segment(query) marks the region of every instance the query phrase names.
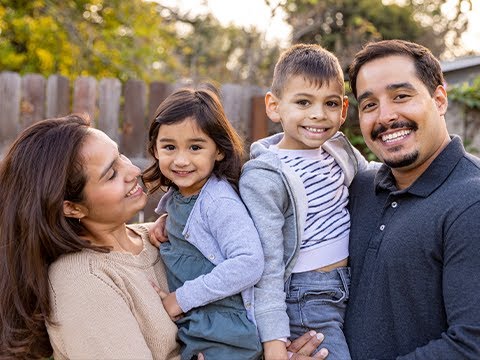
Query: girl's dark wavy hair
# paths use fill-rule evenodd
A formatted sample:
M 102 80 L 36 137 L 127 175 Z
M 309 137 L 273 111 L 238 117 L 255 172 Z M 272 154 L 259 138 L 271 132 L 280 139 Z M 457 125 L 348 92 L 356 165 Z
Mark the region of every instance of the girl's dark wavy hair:
M 183 122 L 187 118 L 193 118 L 201 130 L 213 140 L 219 150 L 225 156 L 222 160 L 215 163 L 213 173 L 218 177 L 225 177 L 238 191 L 238 185 L 244 154 L 243 142 L 227 118 L 219 98 L 217 89 L 212 84 L 204 84 L 197 88 L 183 88 L 174 92 L 159 105 L 150 126 L 148 135 L 149 139 L 147 150 L 155 161 L 142 173 L 143 181 L 151 194 L 160 189 L 165 191 L 170 187 L 177 187 L 161 173 L 155 154 L 156 142 L 160 126 Z
M 44 120 L 34 124 L 23 131 L 10 147 L 0 165 L 0 358 L 17 359 L 47 358 L 53 354 L 46 329 L 46 323 L 56 326 L 49 318 L 51 311 L 49 292 L 48 268 L 60 255 L 79 251 L 85 248 L 106 251 L 106 249 L 94 246 L 82 239 L 83 229 L 78 221 L 65 217 L 63 211 L 63 201 L 81 202 L 83 198 L 83 191 L 86 181 L 86 176 L 83 171 L 83 163 L 80 155 L 81 147 L 88 135 L 89 121 L 86 116 L 73 114 L 62 118 Z

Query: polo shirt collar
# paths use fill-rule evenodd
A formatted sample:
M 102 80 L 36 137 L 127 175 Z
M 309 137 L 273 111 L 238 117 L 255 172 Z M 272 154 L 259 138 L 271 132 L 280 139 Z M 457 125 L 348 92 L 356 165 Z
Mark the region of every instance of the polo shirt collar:
M 374 180 L 375 188 L 377 194 L 381 191 L 397 192 L 397 194 L 406 193 L 410 193 L 417 196 L 424 197 L 428 196 L 442 184 L 453 170 L 462 157 L 466 154 L 463 146 L 462 141 L 458 135 L 451 136 L 452 141 L 448 144 L 424 172 L 412 185 L 405 189 L 400 191 L 396 187 L 396 183 L 390 168 L 384 164 L 380 168 L 376 175 Z

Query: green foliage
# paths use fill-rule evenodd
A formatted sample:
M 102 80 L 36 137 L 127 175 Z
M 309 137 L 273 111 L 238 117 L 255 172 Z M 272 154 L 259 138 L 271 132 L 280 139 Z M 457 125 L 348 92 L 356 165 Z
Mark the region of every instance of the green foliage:
M 174 29 L 164 25 L 155 4 L 137 0 L 69 0 L 58 2 L 47 0 L 21 1 L 17 0 L 9 1 L 3 0 L 0 4 L 0 71 L 5 69 L 22 73 L 36 72 L 47 76 L 56 72 L 71 78 L 81 75 L 89 75 L 97 77 L 117 77 L 124 80 L 130 77 L 145 79 L 149 78 L 166 79 L 179 65 L 174 58 L 167 56 L 176 43 Z M 157 69 L 151 65 L 156 62 L 162 65 Z M 162 66 L 164 71 L 158 71 Z
M 353 57 L 365 42 L 386 39 L 401 39 L 413 41 L 428 46 L 437 57 L 458 43 L 461 34 L 466 28 L 468 21 L 465 9 L 471 9 L 471 0 L 456 0 L 457 5 L 448 18 L 442 15 L 441 8 L 448 0 L 403 0 L 401 6 L 390 0 L 285 0 L 281 4 L 287 15 L 287 21 L 293 27 L 292 42 L 318 43 L 336 54 L 345 69 Z M 451 44 L 444 40 L 451 39 Z
M 470 152 L 478 154 L 480 150 L 471 145 L 475 136 L 478 132 L 480 128 L 480 76 L 475 78 L 472 84 L 465 83 L 448 89 L 449 100 L 460 105 L 463 118 L 462 117 L 463 132 L 462 137 L 464 141 L 466 149 Z

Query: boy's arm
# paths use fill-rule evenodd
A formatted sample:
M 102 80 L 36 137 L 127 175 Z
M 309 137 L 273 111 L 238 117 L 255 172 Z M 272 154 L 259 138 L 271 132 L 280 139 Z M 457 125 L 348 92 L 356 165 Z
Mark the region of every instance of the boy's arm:
M 286 311 L 284 284 L 285 265 L 284 260 L 284 241 L 282 228 L 285 222 L 285 211 L 288 206 L 288 195 L 282 180 L 279 175 L 273 172 L 260 169 L 245 170 L 240 179 L 239 185 L 241 197 L 250 213 L 259 233 L 265 258 L 265 267 L 262 277 L 255 287 L 255 316 L 261 341 L 265 342 L 290 337 L 289 320 Z

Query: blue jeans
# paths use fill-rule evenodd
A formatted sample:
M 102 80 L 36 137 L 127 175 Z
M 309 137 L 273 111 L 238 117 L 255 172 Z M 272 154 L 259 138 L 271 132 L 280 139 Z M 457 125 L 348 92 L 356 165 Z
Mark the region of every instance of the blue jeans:
M 293 273 L 287 280 L 285 284 L 287 311 L 290 321 L 291 340 L 295 339 L 312 329 L 325 335 L 325 339 L 318 349 L 325 347 L 329 352 L 328 359 L 346 360 L 351 358 L 343 331 L 344 317 L 349 296 L 350 276 L 350 267 L 341 267 L 328 272 L 321 272 L 311 271 L 300 273 Z

